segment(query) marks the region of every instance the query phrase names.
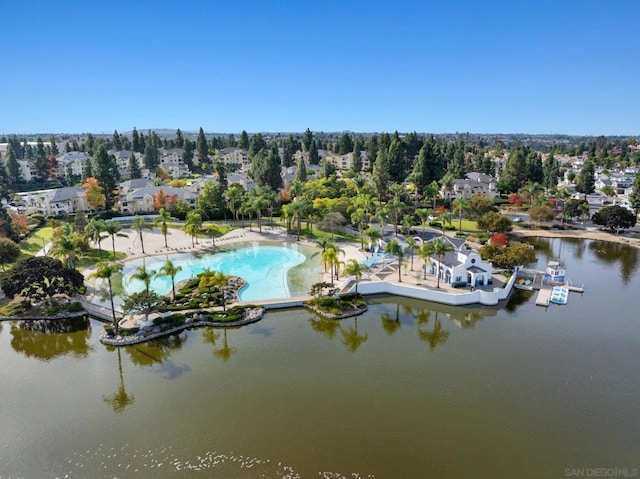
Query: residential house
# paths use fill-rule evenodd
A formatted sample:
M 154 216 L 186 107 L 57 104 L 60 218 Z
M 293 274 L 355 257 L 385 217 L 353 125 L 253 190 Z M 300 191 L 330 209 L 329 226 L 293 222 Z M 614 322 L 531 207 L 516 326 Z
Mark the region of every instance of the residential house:
M 429 272 L 434 275 L 440 274 L 440 280 L 448 284 L 455 286 L 462 286 L 466 285 L 474 287 L 476 286 L 487 285 L 492 281 L 492 272 L 493 268 L 492 264 L 483 260 L 478 252 L 467 247 L 464 241 L 444 236 L 442 240 L 447 241 L 453 246 L 454 250 L 447 253 L 441 258 L 436 255 L 431 256 L 431 266 Z
M 295 179 L 298 168 L 297 163 L 287 168 L 283 168 L 281 172 L 281 176 L 283 181 L 283 185 L 286 186 L 290 184 Z M 305 168 L 307 172 L 307 179 L 314 179 L 318 177 L 318 173 L 321 168 L 317 165 L 309 165 L 305 164 Z
M 90 208 L 87 204 L 84 196 L 85 190 L 81 187 L 65 187 L 63 188 L 51 189 L 28 192 L 21 192 L 16 194 L 24 208 L 25 214 L 37 213 L 49 216 L 57 216 L 73 214 L 80 211 L 89 212 Z
M 159 166 L 163 168 L 168 173 L 171 178 L 179 178 L 187 176 L 190 176 L 191 172 L 186 164 L 184 163 L 183 158 L 184 150 L 181 148 L 177 148 L 169 149 L 161 148 L 158 150 L 159 158 Z
M 337 169 L 345 170 L 349 170 L 353 169 L 354 157 L 353 152 L 341 155 L 329 152 L 326 156 L 327 160 L 333 164 Z M 371 165 L 366 151 L 362 151 L 360 156 L 363 170 L 370 170 Z
M 485 173 L 469 172 L 464 179 L 456 179 L 455 183 L 452 191 L 447 191 L 443 186 L 441 189 L 441 196 L 451 200 L 459 198 L 469 199 L 477 195 L 481 195 L 492 200 L 499 196 L 499 192 L 497 188 L 497 183 L 494 177 Z
M 141 188 L 130 190 L 125 193 L 121 192 L 119 205 L 122 213 L 132 214 L 141 213 L 148 213 L 154 211 L 154 201 L 156 193 L 161 189 L 167 197 L 174 195 L 179 199 L 186 201 L 192 209 L 196 206 L 197 193 L 184 188 L 178 188 L 163 186 L 148 186 Z
M 243 167 L 247 167 L 250 163 L 247 150 L 241 148 L 235 147 L 228 147 L 218 151 L 216 158 L 226 165 L 233 165 Z
M 72 151 L 66 153 L 57 159 L 58 169 L 55 176 L 64 177 L 76 176 L 78 177 L 82 176 L 85 165 L 87 161 L 91 161 L 91 158 L 87 156 L 84 152 Z

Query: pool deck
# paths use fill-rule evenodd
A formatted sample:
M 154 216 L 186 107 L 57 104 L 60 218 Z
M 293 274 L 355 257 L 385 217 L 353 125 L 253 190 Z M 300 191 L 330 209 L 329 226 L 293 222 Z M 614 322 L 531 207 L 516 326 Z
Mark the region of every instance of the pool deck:
M 401 274 L 399 278 L 397 260 L 393 257 L 378 261 L 360 280 L 357 291 L 363 294 L 387 294 L 403 296 L 451 305 L 463 305 L 472 304 L 495 305 L 509 296 L 514 281 L 507 282 L 501 275 L 493 275 L 493 284 L 472 289 L 468 287 L 456 288 L 442 281 L 438 282 L 435 276 L 423 273 L 424 262 L 415 255 L 412 266 L 410 257 L 404 258 Z M 197 243 L 192 243 L 192 238 L 179 229 L 169 228 L 166 248 L 164 237 L 157 228 L 143 233 L 145 254 L 142 253 L 139 237 L 136 231 L 124 228 L 122 232 L 128 237 L 115 237 L 115 250 L 127 253 L 126 261 L 148 257 L 222 250 L 228 247 L 267 241 L 277 243 L 315 246 L 315 242 L 306 240 L 297 241 L 295 236 L 288 234 L 284 228 L 279 226 L 270 226 L 264 223 L 261 233 L 255 225 L 251 228 L 238 228 L 215 240 L 199 238 Z M 372 253 L 361 251 L 359 243 L 340 242 L 338 247 L 345 252 L 340 254 L 340 259 L 346 263 L 349 259 L 356 259 L 359 263 L 372 258 Z M 305 297 L 278 299 L 253 302 L 264 306 L 266 310 L 299 306 L 309 297 Z M 338 279 L 334 279 L 334 284 L 343 292 L 356 290 L 354 278 L 345 277 L 341 274 Z M 319 272 L 317 281 L 332 282 L 329 272 Z M 102 246 L 108 253 L 111 249 L 111 237 L 102 241 Z M 89 293 L 95 288 L 94 280 L 88 279 Z M 92 267 L 84 271 L 86 279 L 91 275 Z M 91 292 L 86 299 L 91 301 Z

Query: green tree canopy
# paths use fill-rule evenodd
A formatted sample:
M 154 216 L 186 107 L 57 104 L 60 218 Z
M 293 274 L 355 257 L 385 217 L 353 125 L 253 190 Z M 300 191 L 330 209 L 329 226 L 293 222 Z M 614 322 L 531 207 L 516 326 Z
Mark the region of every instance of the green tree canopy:
M 622 229 L 627 229 L 635 225 L 637 220 L 637 215 L 633 212 L 619 205 L 614 205 L 612 206 L 606 206 L 602 208 L 593 215 L 592 219 L 595 224 L 600 225 L 611 231 L 616 231 L 617 234 Z
M 34 299 L 42 299 L 49 298 L 55 294 L 71 294 L 83 287 L 84 276 L 77 270 L 65 267 L 62 262 L 54 258 L 46 256 L 38 256 L 18 261 L 0 281 L 0 286 L 9 299 L 19 295 Z

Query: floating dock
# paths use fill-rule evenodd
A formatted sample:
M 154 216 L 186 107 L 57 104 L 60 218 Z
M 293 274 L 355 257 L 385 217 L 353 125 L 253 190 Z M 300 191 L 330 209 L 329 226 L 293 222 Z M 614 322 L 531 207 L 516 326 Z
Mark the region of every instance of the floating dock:
M 541 271 L 526 269 L 519 269 L 517 273 L 517 279 L 514 285 L 515 288 L 533 291 L 538 291 L 536 296 L 535 303 L 537 305 L 547 307 L 550 303 L 565 304 L 568 291 L 583 293 L 585 288 L 581 286 L 572 285 L 565 275 L 565 271 L 557 261 L 550 261 L 545 271 Z M 553 289 L 555 286 L 563 289 L 561 296 L 557 290 L 555 296 Z
M 537 306 L 548 306 L 550 302 L 551 295 L 552 289 L 547 287 L 542 287 L 538 292 L 537 296 L 535 301 Z

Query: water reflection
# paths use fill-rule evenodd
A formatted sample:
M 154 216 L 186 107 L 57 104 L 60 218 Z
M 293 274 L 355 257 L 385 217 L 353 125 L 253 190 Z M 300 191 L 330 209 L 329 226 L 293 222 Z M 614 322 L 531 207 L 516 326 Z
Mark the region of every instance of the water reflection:
M 349 352 L 355 353 L 362 344 L 367 341 L 368 337 L 367 333 L 361 335 L 358 331 L 358 317 L 354 315 L 353 320 L 353 325 L 345 329 L 341 324 L 340 331 L 343 337 L 342 343 L 346 348 Z
M 15 321 L 11 323 L 12 346 L 15 351 L 23 354 L 28 357 L 33 357 L 44 361 L 48 361 L 56 357 L 70 354 L 76 357 L 85 357 L 93 348 L 88 342 L 90 335 L 90 322 L 88 318 L 71 318 L 73 319 L 22 321 Z
M 418 336 L 420 340 L 428 343 L 430 348 L 431 352 L 435 351 L 437 346 L 445 344 L 449 336 L 449 331 L 443 329 L 440 321 L 438 317 L 438 312 L 435 312 L 435 317 L 433 326 L 431 330 L 425 330 L 418 326 Z
M 321 333 L 325 335 L 328 339 L 332 339 L 336 334 L 340 328 L 340 320 L 335 320 L 318 316 L 309 319 L 310 324 L 313 330 Z
M 620 276 L 624 284 L 628 284 L 636 273 L 640 261 L 638 248 L 624 244 L 606 241 L 590 240 L 584 240 L 576 238 L 526 238 L 526 241 L 534 246 L 538 255 L 538 268 L 544 267 L 544 263 L 550 259 L 557 259 L 561 261 L 569 255 L 576 259 L 582 259 L 585 251 L 589 251 L 599 260 L 608 265 L 619 265 Z
M 103 401 L 111 405 L 115 413 L 120 414 L 129 406 L 135 402 L 135 397 L 127 392 L 125 388 L 121 356 L 121 348 L 117 348 L 118 366 L 120 382 L 117 391 L 113 394 L 109 396 L 103 396 Z
M 381 316 L 382 327 L 389 335 L 393 335 L 401 326 L 400 317 L 400 303 L 396 303 L 395 315 L 392 316 L 389 312 L 384 312 Z M 408 313 L 406 306 L 404 311 L 411 315 L 411 308 L 408 308 Z
M 623 244 L 600 241 L 593 241 L 588 244 L 589 251 L 592 251 L 597 258 L 608 264 L 614 264 L 619 262 L 620 272 L 620 276 L 624 283 L 628 284 L 633 276 L 638 266 L 638 248 L 631 247 Z
M 150 366 L 163 364 L 170 356 L 173 352 L 181 349 L 187 338 L 187 335 L 176 334 L 159 338 L 145 343 L 125 347 L 125 350 L 130 357 L 132 363 L 141 366 Z
M 237 348 L 233 348 L 229 346 L 228 342 L 227 331 L 228 328 L 223 328 L 221 333 L 217 333 L 214 328 L 207 328 L 203 333 L 203 337 L 206 343 L 212 344 L 215 346 L 218 339 L 222 336 L 223 340 L 222 345 L 215 349 L 214 347 L 213 354 L 224 361 L 228 361 L 233 354 L 237 352 Z

